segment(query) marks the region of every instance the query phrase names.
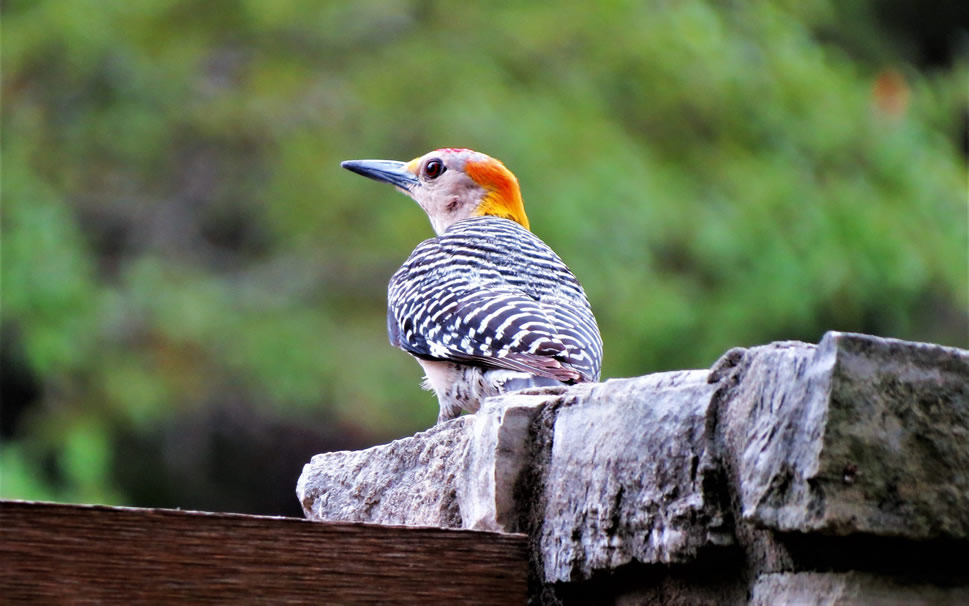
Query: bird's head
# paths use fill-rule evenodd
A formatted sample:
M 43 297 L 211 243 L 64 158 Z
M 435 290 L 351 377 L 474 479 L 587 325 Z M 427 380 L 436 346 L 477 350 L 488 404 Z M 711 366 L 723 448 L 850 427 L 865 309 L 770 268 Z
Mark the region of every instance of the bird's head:
M 517 178 L 499 161 L 484 154 L 466 149 L 447 148 L 435 150 L 408 162 L 381 160 L 358 160 L 341 162 L 341 166 L 358 174 L 393 185 L 414 199 L 427 214 L 436 233 L 440 235 L 453 224 L 463 219 L 480 216 L 495 216 L 513 220 L 528 229 L 529 223 L 525 213 Z

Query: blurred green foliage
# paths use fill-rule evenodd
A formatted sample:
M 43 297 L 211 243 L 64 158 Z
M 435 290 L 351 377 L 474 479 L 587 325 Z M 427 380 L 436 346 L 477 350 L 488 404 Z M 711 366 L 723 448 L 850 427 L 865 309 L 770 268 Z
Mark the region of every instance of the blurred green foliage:
M 420 209 L 391 189 L 340 171 L 339 160 L 375 157 L 407 160 L 439 146 L 471 147 L 500 158 L 519 176 L 533 229 L 564 257 L 587 289 L 604 334 L 606 378 L 709 365 L 727 348 L 784 339 L 818 340 L 825 330 L 851 330 L 966 347 L 969 300 L 965 161 L 959 150 L 967 110 L 966 55 L 955 50 L 947 64 L 929 66 L 863 2 L 453 3 L 415 0 L 338 2 L 141 0 L 133 2 L 10 0 L 3 2 L 2 267 L 4 402 L 0 496 L 151 505 L 185 505 L 151 482 L 185 482 L 219 452 L 185 428 L 242 415 L 235 428 L 274 423 L 309 430 L 280 485 L 291 491 L 304 457 L 340 442 L 356 447 L 430 426 L 438 405 L 419 388 L 419 367 L 385 341 L 385 282 L 414 246 L 432 233 Z M 281 459 L 295 428 L 262 443 L 240 430 L 231 432 L 266 460 Z M 192 490 L 219 490 L 215 481 L 190 483 Z M 228 506 L 253 509 L 242 496 Z

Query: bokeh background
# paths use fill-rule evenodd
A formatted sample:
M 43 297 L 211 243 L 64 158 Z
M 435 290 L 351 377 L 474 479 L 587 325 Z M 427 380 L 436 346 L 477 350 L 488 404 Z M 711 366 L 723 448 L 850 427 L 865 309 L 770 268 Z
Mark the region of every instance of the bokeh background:
M 559 252 L 585 285 L 604 334 L 606 378 L 709 366 L 728 348 L 793 338 L 815 343 L 829 329 L 969 346 L 969 257 L 966 165 L 969 152 L 969 33 L 965 2 L 841 1 L 508 2 L 252 0 L 3 0 L 2 5 L 2 388 L 0 497 L 299 515 L 294 489 L 302 464 L 319 451 L 370 446 L 426 428 L 436 419 L 437 401 L 419 388 L 419 366 L 387 343 L 384 317 L 386 280 L 419 241 L 433 235 L 423 212 L 391 189 L 340 170 L 339 160 L 362 158 L 410 159 L 438 146 L 472 147 L 501 159 L 519 176 L 533 230 Z

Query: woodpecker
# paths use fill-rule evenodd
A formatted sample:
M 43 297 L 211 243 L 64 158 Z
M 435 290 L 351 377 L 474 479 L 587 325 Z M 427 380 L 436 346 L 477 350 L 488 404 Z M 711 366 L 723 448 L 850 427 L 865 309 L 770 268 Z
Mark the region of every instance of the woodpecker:
M 391 344 L 414 356 L 425 371 L 424 387 L 436 393 L 440 407 L 438 423 L 457 417 L 463 411 L 476 412 L 485 398 L 529 387 L 545 387 L 599 380 L 603 343 L 587 297 L 579 282 L 556 253 L 530 231 L 517 178 L 499 161 L 479 152 L 457 148 L 438 149 L 408 162 L 381 160 L 347 160 L 340 165 L 357 174 L 390 184 L 415 200 L 426 213 L 436 236 L 420 243 L 389 281 L 387 328 Z

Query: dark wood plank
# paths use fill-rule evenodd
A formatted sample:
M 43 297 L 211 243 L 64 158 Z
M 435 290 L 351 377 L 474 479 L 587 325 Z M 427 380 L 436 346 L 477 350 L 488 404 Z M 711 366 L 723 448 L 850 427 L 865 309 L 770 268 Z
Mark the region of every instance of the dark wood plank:
M 527 596 L 527 549 L 525 536 L 457 530 L 348 523 L 318 523 L 299 519 L 153 509 L 137 509 L 2 500 L 0 504 L 0 600 L 4 603 L 32 602 L 53 603 L 270 603 L 356 604 L 379 603 L 524 604 Z

